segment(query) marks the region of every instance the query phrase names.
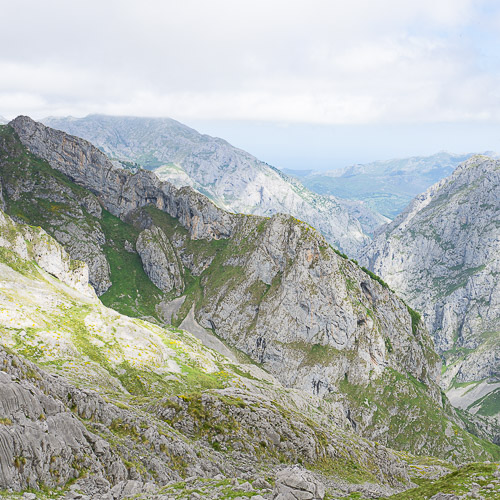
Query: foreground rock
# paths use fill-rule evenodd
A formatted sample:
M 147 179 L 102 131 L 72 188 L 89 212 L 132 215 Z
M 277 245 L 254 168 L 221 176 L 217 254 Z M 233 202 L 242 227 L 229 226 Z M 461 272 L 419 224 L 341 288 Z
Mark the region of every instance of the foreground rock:
M 325 493 L 325 486 L 317 480 L 311 473 L 298 467 L 293 467 L 282 470 L 277 474 L 276 479 L 275 487 L 273 492 L 275 500 L 323 500 Z

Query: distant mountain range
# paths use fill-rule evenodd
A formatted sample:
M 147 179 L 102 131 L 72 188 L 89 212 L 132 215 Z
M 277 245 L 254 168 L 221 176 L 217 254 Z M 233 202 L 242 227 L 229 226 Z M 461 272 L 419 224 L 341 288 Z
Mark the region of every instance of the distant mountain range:
M 430 156 L 420 156 L 354 165 L 341 169 L 327 171 L 297 170 L 283 170 L 289 175 L 294 176 L 300 180 L 304 186 L 317 193 L 325 195 L 331 195 L 341 198 L 364 201 L 370 208 L 392 219 L 398 215 L 414 197 L 421 193 L 438 181 L 450 175 L 460 163 L 470 158 L 473 154 L 453 154 L 445 152 L 440 152 Z M 495 156 L 495 153 L 487 152 L 488 156 Z
M 270 216 L 276 213 L 287 213 L 308 223 L 322 232 L 330 243 L 352 256 L 356 255 L 360 247 L 369 241 L 376 227 L 385 222 L 385 218 L 371 209 L 364 202 L 340 199 L 329 195 L 318 194 L 306 188 L 301 182 L 221 139 L 202 134 L 174 120 L 166 118 L 162 119 L 92 115 L 84 118 L 47 118 L 42 122 L 52 127 L 86 139 L 96 145 L 111 158 L 127 162 L 130 167 L 139 166 L 153 171 L 163 180 L 167 180 L 177 187 L 190 186 L 205 195 L 221 208 L 232 212 Z

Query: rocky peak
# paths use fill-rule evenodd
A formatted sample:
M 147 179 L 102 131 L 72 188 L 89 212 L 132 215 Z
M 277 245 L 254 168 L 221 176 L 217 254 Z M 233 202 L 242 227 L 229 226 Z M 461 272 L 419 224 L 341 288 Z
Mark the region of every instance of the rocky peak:
M 97 194 L 102 205 L 113 214 L 119 217 L 124 217 L 135 209 L 147 205 L 153 205 L 179 220 L 190 232 L 194 238 L 217 238 L 230 236 L 232 231 L 230 219 L 227 214 L 210 203 L 201 195 L 189 188 L 177 189 L 168 182 L 161 182 L 152 172 L 141 170 L 134 174 L 115 166 L 105 155 L 86 140 L 52 129 L 25 116 L 19 116 L 10 123 L 24 145 L 34 154 L 46 160 L 53 168 L 66 174 L 70 179 Z
M 434 339 L 438 350 L 447 362 L 448 368 L 443 381 L 448 385 L 454 378 L 458 383 L 489 381 L 489 391 L 495 390 L 500 366 L 500 319 L 498 312 L 500 305 L 500 288 L 496 277 L 500 271 L 500 161 L 477 154 L 461 164 L 450 177 L 439 182 L 413 201 L 407 209 L 392 223 L 383 228 L 366 250 L 363 259 L 374 272 L 378 274 L 414 308 L 423 312 L 425 321 Z M 484 391 L 479 391 L 480 398 L 486 395 Z
M 26 157 L 50 178 L 56 178 L 70 191 L 80 190 L 79 199 L 86 198 L 90 192 L 105 208 L 94 216 L 74 210 L 71 216 L 75 224 L 90 220 L 99 225 L 106 236 L 105 254 L 111 264 L 112 287 L 106 295 L 107 304 L 134 315 L 138 304 L 144 305 L 139 315 L 163 320 L 195 334 L 213 348 L 222 345 L 261 364 L 283 384 L 335 404 L 345 405 L 351 422 L 358 432 L 386 444 L 398 445 L 387 430 L 396 427 L 398 439 L 413 439 L 400 417 L 417 420 L 429 436 L 424 442 L 412 441 L 411 449 L 436 450 L 442 457 L 449 452 L 449 436 L 441 433 L 443 421 L 463 432 L 448 420 L 458 421 L 443 401 L 437 383 L 441 368 L 430 339 L 417 314 L 411 310 L 381 281 L 335 250 L 309 225 L 288 215 L 276 214 L 270 218 L 228 213 L 214 206 L 208 199 L 188 188 L 178 189 L 146 172 L 132 173 L 112 165 L 103 154 L 87 142 L 38 124 L 27 118 L 17 118 L 12 125 L 21 141 L 20 154 Z M 55 220 L 72 207 L 57 205 L 53 192 L 38 190 L 36 208 L 48 210 Z M 21 205 L 10 197 L 7 201 L 8 208 L 28 219 L 35 216 L 30 200 L 24 198 Z M 11 163 L 2 182 L 13 194 L 20 174 Z M 396 398 L 387 398 L 384 387 L 397 387 Z M 33 175 L 30 190 L 35 189 L 41 178 Z M 436 413 L 441 417 L 432 420 L 429 416 Z
M 168 180 L 178 187 L 190 186 L 209 197 L 218 206 L 231 212 L 270 216 L 278 212 L 288 213 L 311 224 L 324 234 L 330 243 L 351 255 L 355 255 L 360 246 L 367 241 L 375 228 L 387 220 L 361 202 L 317 194 L 304 187 L 299 181 L 286 175 L 281 171 L 259 160 L 247 152 L 233 146 L 222 139 L 202 134 L 174 120 L 163 118 L 118 117 L 97 115 L 79 119 L 51 118 L 44 121 L 48 125 L 88 139 L 111 157 L 139 164 L 144 168 L 153 170 L 163 180 Z

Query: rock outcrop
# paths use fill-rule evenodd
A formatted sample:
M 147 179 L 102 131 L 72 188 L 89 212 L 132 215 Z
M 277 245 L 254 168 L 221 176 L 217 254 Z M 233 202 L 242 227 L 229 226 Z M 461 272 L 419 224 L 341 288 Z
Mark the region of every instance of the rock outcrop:
M 274 495 L 275 500 L 300 500 L 304 499 L 317 500 L 323 500 L 325 493 L 325 487 L 309 472 L 304 470 L 299 467 L 293 467 L 282 470 L 277 474 Z
M 195 314 L 199 322 L 260 362 L 264 363 L 288 385 L 299 383 L 302 387 L 322 394 L 331 390 L 346 374 L 359 383 L 366 383 L 381 373 L 386 366 L 408 372 L 426 381 L 437 380 L 439 369 L 424 331 L 412 327 L 411 317 L 405 305 L 348 260 L 341 257 L 309 226 L 288 216 L 277 215 L 269 219 L 230 214 L 217 208 L 205 198 L 188 188 L 178 190 L 169 183 L 163 183 L 151 172 L 141 170 L 134 174 L 116 167 L 98 150 L 86 141 L 49 128 L 26 117 L 19 117 L 10 123 L 22 142 L 33 153 L 48 161 L 51 166 L 94 193 L 109 212 L 129 220 L 139 208 L 152 205 L 178 220 L 189 233 L 176 232 L 168 242 L 166 235 L 150 219 L 142 217 L 137 223 L 145 226 L 146 232 L 139 239 L 138 251 L 146 256 L 146 268 L 157 283 L 161 283 L 158 268 L 150 263 L 153 255 L 156 265 L 161 258 L 164 266 L 175 266 L 179 261 L 195 275 L 202 275 L 201 284 L 205 291 L 202 303 L 196 302 Z M 297 371 L 304 361 L 301 343 L 308 347 L 316 344 L 323 350 L 333 349 L 344 360 L 322 368 L 313 374 L 307 365 L 302 373 Z M 204 256 L 200 248 L 190 249 L 189 240 L 226 240 L 218 250 L 213 251 L 200 269 L 194 263 Z M 167 283 L 174 272 L 177 290 L 181 288 L 178 269 L 168 269 L 164 279 Z M 386 346 L 386 337 L 401 355 L 391 356 Z M 413 331 L 422 337 L 417 342 Z
M 101 151 L 85 140 L 45 126 L 25 116 L 20 116 L 10 123 L 21 141 L 32 153 L 48 162 L 51 167 L 63 173 L 78 184 L 83 186 L 98 196 L 101 205 L 114 215 L 122 218 L 134 210 L 147 205 L 153 205 L 179 220 L 189 231 L 193 238 L 226 238 L 231 236 L 233 228 L 232 219 L 228 213 L 207 202 L 205 197 L 188 188 L 178 189 L 168 182 L 161 182 L 155 174 L 146 170 L 139 170 L 135 175 L 124 169 L 117 168 Z
M 403 447 L 406 438 L 418 453 L 432 453 L 444 457 L 455 455 L 471 457 L 484 453 L 481 445 L 462 429 L 464 425 L 443 401 L 438 385 L 440 367 L 430 339 L 418 316 L 380 282 L 336 251 L 310 226 L 289 216 L 277 215 L 270 218 L 231 214 L 216 207 L 209 200 L 188 188 L 177 189 L 168 183 L 162 183 L 150 172 L 140 170 L 135 174 L 117 167 L 88 142 L 51 129 L 21 116 L 10 124 L 31 155 L 40 155 L 46 162 L 24 153 L 30 161 L 66 182 L 72 193 L 79 189 L 96 197 L 104 208 L 100 219 L 94 218 L 106 234 L 105 254 L 109 257 L 113 285 L 103 298 L 111 295 L 117 299 L 112 305 L 133 316 L 141 305 L 141 317 L 158 318 L 163 310 L 174 325 L 193 325 L 205 328 L 206 335 L 214 336 L 260 363 L 284 384 L 345 408 L 345 416 L 356 431 L 389 446 Z M 414 432 L 395 416 L 401 413 L 409 420 L 418 420 L 427 431 L 417 442 L 413 441 Z M 389 397 L 379 386 L 389 379 L 396 379 L 401 397 Z M 12 169 L 2 184 L 9 185 L 16 174 Z M 162 292 L 148 280 L 144 269 L 152 280 L 169 292 Z M 370 392 L 368 414 L 365 407 L 366 391 Z M 134 245 L 143 258 L 142 264 L 138 254 L 129 251 Z M 450 427 L 450 433 L 442 433 L 443 426 Z M 408 406 L 407 394 L 412 396 L 412 404 Z M 9 210 L 16 206 L 6 199 Z
M 80 260 L 86 263 L 89 269 L 90 282 L 100 296 L 111 286 L 109 265 L 103 250 L 106 240 L 100 225 L 101 207 L 96 197 L 88 191 L 81 189 L 73 189 L 60 177 L 54 176 L 50 169 L 35 157 L 28 157 L 22 147 L 6 127 L 0 138 L 0 179 L 2 186 L 1 206 L 16 220 L 40 226 L 62 243 L 73 259 Z
M 3 252 L 3 258 L 15 263 L 18 258 L 27 261 L 33 261 L 46 271 L 71 287 L 90 297 L 94 297 L 94 291 L 89 285 L 88 269 L 85 263 L 71 260 L 65 249 L 52 238 L 42 229 L 29 226 L 18 226 L 0 209 L 0 248 Z
M 140 233 L 136 243 L 136 249 L 141 258 L 146 273 L 154 284 L 160 289 L 165 292 L 169 292 L 174 289 L 178 296 L 183 288 L 181 264 L 179 262 L 174 248 L 171 243 L 162 230 L 155 226 L 150 229 L 146 229 Z
M 444 387 L 449 387 L 451 383 L 466 384 L 487 380 L 491 397 L 488 411 L 491 416 L 495 398 L 498 412 L 498 393 L 500 386 L 500 285 L 497 277 L 500 272 L 500 161 L 476 155 L 460 165 L 450 177 L 438 183 L 416 198 L 396 220 L 384 228 L 365 251 L 364 262 L 378 274 L 413 307 L 422 312 L 425 323 L 433 336 L 437 350 L 445 358 L 447 369 L 443 378 Z M 453 392 L 453 401 L 460 406 L 461 397 L 473 387 Z M 475 408 L 473 400 L 467 405 L 480 411 L 481 404 Z M 487 396 L 483 390 L 479 398 Z

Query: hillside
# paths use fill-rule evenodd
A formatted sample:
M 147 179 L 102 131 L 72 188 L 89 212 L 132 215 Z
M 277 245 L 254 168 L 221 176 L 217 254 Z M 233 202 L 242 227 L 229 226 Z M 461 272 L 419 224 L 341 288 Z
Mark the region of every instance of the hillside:
M 375 229 L 386 220 L 363 203 L 355 201 L 350 202 L 333 197 L 319 195 L 307 189 L 298 181 L 221 139 L 204 135 L 172 119 L 159 119 L 92 115 L 85 118 L 48 118 L 42 121 L 52 127 L 89 140 L 110 157 L 132 163 L 153 171 L 163 180 L 167 180 L 177 187 L 190 186 L 208 197 L 218 206 L 232 212 L 270 216 L 277 213 L 291 214 L 320 230 L 331 244 L 350 255 L 355 255 L 360 246 L 367 241 Z
M 371 269 L 378 274 L 413 307 L 423 312 L 423 318 L 434 339 L 436 347 L 446 362 L 442 380 L 454 404 L 485 416 L 499 416 L 500 366 L 500 288 L 497 277 L 500 271 L 500 161 L 476 155 L 460 165 L 450 177 L 436 184 L 412 202 L 408 208 L 392 223 L 381 230 L 367 250 L 364 258 Z
M 241 492 L 268 495 L 274 487 L 283 489 L 297 477 L 309 481 L 312 488 L 325 490 L 319 479 L 336 485 L 335 491 L 356 491 L 387 494 L 409 486 L 410 464 L 394 452 L 361 439 L 351 432 L 341 408 L 309 394 L 287 388 L 254 364 L 240 365 L 203 346 L 192 334 L 173 328 L 164 328 L 120 314 L 102 305 L 86 280 L 88 268 L 81 262 L 71 261 L 65 251 L 40 228 L 17 225 L 0 211 L 0 329 L 2 341 L 0 348 L 0 431 L 1 449 L 0 488 L 37 491 L 37 498 L 53 498 L 52 493 L 74 499 L 79 490 L 94 498 L 121 498 L 147 491 L 147 498 L 159 498 L 173 492 L 190 492 L 183 479 L 194 476 L 208 498 L 225 498 L 242 486 Z M 305 464 L 301 469 L 285 468 L 298 462 Z

